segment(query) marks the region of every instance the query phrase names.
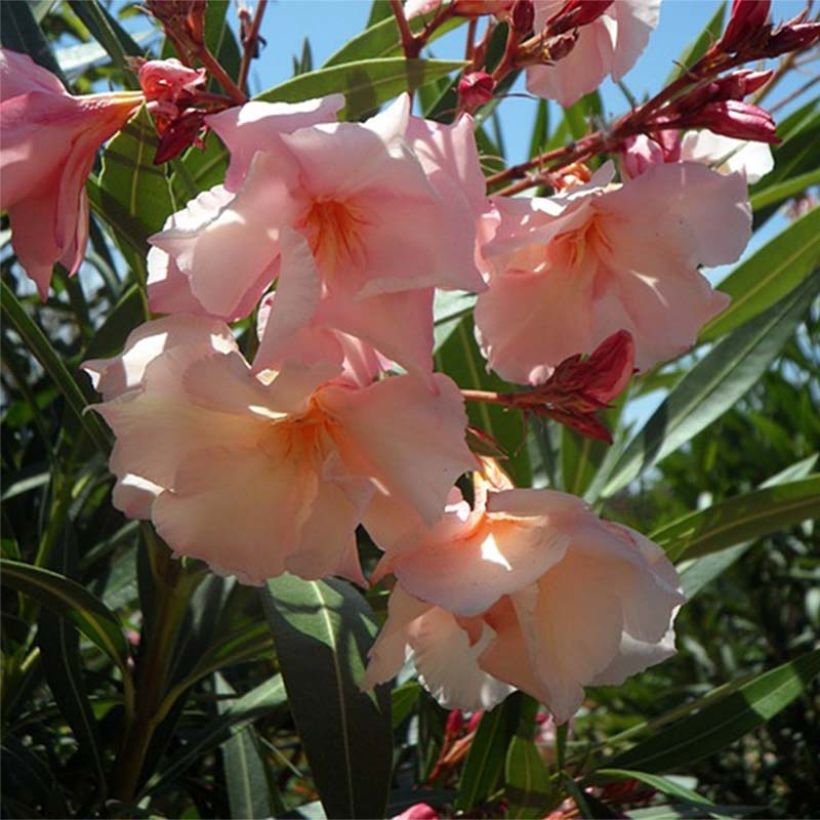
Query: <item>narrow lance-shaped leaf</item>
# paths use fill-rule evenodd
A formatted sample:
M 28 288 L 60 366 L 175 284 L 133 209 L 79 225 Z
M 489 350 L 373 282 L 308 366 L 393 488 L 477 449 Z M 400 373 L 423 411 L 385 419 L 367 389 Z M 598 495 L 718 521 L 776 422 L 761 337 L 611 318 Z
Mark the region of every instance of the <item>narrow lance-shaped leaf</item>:
M 221 746 L 223 765 L 228 792 L 228 800 L 232 818 L 273 817 L 275 813 L 271 797 L 272 788 L 267 776 L 265 766 L 252 725 L 248 725 L 225 740 Z M 221 696 L 235 694 L 234 690 L 222 676 L 218 674 L 215 676 L 217 694 Z M 222 715 L 231 707 L 227 701 L 220 701 L 219 709 Z
M 796 660 L 782 665 L 757 676 L 714 704 L 706 705 L 701 711 L 657 732 L 641 743 L 607 761 L 607 768 L 637 769 L 651 773 L 667 771 L 692 763 L 719 751 L 770 719 L 803 693 L 820 671 L 820 649 L 802 655 Z
M 804 479 L 757 490 L 716 504 L 683 517 L 654 532 L 651 538 L 664 548 L 671 560 L 700 557 L 751 539 L 760 537 L 811 518 L 820 517 L 820 475 L 815 475 Z
M 185 748 L 158 770 L 162 773 L 148 782 L 143 788 L 141 795 L 153 792 L 173 782 L 202 756 L 221 744 L 227 738 L 241 731 L 252 722 L 261 717 L 269 715 L 286 703 L 286 694 L 281 675 L 276 675 L 230 703 L 217 718 L 211 721 L 198 733 L 189 738 Z
M 610 496 L 688 441 L 718 418 L 751 388 L 791 337 L 816 294 L 820 279 L 818 272 L 796 288 L 783 299 L 750 322 L 739 328 L 713 348 L 677 385 L 612 464 L 605 464 L 587 494 L 588 500 L 594 500 L 599 495 Z
M 392 765 L 392 740 L 389 691 L 383 686 L 369 692 L 360 691 L 368 651 L 373 641 L 377 627 L 371 611 L 363 597 L 350 585 L 340 580 L 304 581 L 294 576 L 285 575 L 268 582 L 262 596 L 265 612 L 272 631 L 290 705 L 322 802 L 329 817 L 381 817 L 385 809 Z
M 687 562 L 681 572 L 681 588 L 689 601 L 702 589 L 736 561 L 753 545 L 754 541 L 747 541 L 724 549 L 718 552 L 705 555 L 691 562 Z M 814 455 L 800 461 L 771 477 L 761 484 L 761 490 L 798 481 L 808 477 L 818 461 L 818 454 Z
M 820 208 L 815 208 L 789 226 L 739 266 L 719 285 L 718 289 L 731 297 L 732 301 L 728 308 L 707 325 L 700 334 L 700 341 L 713 340 L 743 324 L 782 298 L 808 277 L 820 264 Z
M 0 282 L 0 304 L 3 314 L 22 339 L 26 347 L 33 355 L 55 383 L 94 444 L 103 452 L 108 453 L 110 437 L 96 415 L 85 412 L 87 405 L 86 397 L 78 383 L 69 371 L 61 356 L 55 351 L 45 334 L 30 316 L 6 282 Z
M 3 584 L 32 597 L 40 604 L 72 620 L 80 630 L 123 670 L 127 671 L 128 649 L 119 620 L 105 605 L 78 583 L 55 572 L 20 562 L 0 558 Z

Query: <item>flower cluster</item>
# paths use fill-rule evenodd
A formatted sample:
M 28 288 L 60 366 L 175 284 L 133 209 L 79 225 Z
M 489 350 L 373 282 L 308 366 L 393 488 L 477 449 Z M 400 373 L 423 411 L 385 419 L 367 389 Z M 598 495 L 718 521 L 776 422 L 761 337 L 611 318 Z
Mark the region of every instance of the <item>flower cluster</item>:
M 675 570 L 659 548 L 634 530 L 601 519 L 579 499 L 553 490 L 514 487 L 496 462 L 470 452 L 464 399 L 491 401 L 560 421 L 597 438 L 609 437 L 597 414 L 623 391 L 632 375 L 689 350 L 702 326 L 725 307 L 729 298 L 713 290 L 699 267 L 734 262 L 749 240 L 751 221 L 746 184 L 770 168 L 768 149 L 750 151 L 732 136 L 773 141 L 769 121 L 730 134 L 725 122 L 752 115 L 740 100 L 768 76 L 739 72 L 638 111 L 607 145 L 615 158 L 593 172 L 577 151 L 547 175 L 553 195 L 520 198 L 488 193 L 468 112 L 490 100 L 498 77 L 480 73 L 480 57 L 460 81 L 460 116 L 448 125 L 414 116 L 406 94 L 363 123 L 339 121 L 341 94 L 297 103 L 214 104 L 204 91 L 205 73 L 173 61 L 147 61 L 139 70 L 143 93 L 71 97 L 56 78 L 21 55 L 2 53 L 3 208 L 9 208 L 17 257 L 44 297 L 55 260 L 74 273 L 82 260 L 87 226 L 83 185 L 98 147 L 146 100 L 170 157 L 209 127 L 231 153 L 224 181 L 185 205 L 149 240 L 147 298 L 156 318 L 133 330 L 120 356 L 84 363 L 104 401 L 95 407 L 117 436 L 109 464 L 117 479 L 112 502 L 128 516 L 150 520 L 171 549 L 254 585 L 287 571 L 311 580 L 337 574 L 365 586 L 355 535 L 362 525 L 383 554 L 369 581 L 394 577 L 387 621 L 373 648 L 365 685 L 387 681 L 410 659 L 424 684 L 444 706 L 462 709 L 490 709 L 516 687 L 534 695 L 562 722 L 579 707 L 585 685 L 616 683 L 674 653 L 673 617 L 683 601 Z M 525 66 L 529 91 L 569 105 L 609 76 L 621 78 L 643 49 L 658 18 L 660 0 L 518 2 L 408 2 L 408 13 L 431 16 L 495 14 L 510 25 L 510 46 L 501 66 Z M 464 390 L 433 368 L 433 302 L 436 289 L 474 292 L 476 335 L 489 369 L 523 389 L 503 395 Z M 728 37 L 734 49 L 765 48 L 752 35 L 752 6 L 737 3 Z M 201 47 L 188 4 L 152 4 L 154 14 L 181 14 L 189 30 L 182 52 Z M 258 343 L 246 359 L 229 322 L 256 319 Z M 408 55 L 420 42 L 401 19 Z M 681 133 L 706 124 L 716 132 Z

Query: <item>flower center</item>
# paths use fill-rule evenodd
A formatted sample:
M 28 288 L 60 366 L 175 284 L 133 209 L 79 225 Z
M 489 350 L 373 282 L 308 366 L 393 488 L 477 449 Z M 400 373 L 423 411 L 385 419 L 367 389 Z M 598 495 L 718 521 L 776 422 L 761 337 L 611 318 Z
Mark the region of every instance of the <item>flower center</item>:
M 341 267 L 362 267 L 365 261 L 365 251 L 364 234 L 369 223 L 362 208 L 350 200 L 340 200 L 329 198 L 316 198 L 311 204 L 304 218 L 301 228 L 307 239 L 319 267 L 325 272 L 333 271 Z
M 311 401 L 310 406 L 304 413 L 270 421 L 266 426 L 259 443 L 260 448 L 270 457 L 278 460 L 287 459 L 318 468 L 324 461 L 329 451 L 333 447 L 332 430 L 334 423 L 316 402 Z
M 611 243 L 605 229 L 604 221 L 599 215 L 593 215 L 585 224 L 579 227 L 558 235 L 551 244 L 550 252 L 555 265 L 566 270 L 579 268 L 589 264 L 593 264 L 610 253 L 612 249 Z

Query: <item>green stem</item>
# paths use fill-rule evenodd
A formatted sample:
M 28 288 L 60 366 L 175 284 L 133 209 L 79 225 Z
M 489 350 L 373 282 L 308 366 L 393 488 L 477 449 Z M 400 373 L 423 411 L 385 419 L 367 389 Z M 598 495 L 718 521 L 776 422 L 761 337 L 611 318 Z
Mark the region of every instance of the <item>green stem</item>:
M 162 720 L 158 718 L 163 704 L 174 647 L 185 615 L 192 588 L 202 577 L 201 573 L 187 574 L 179 561 L 173 559 L 169 549 L 156 538 L 146 539 L 146 548 L 151 551 L 151 564 L 155 574 L 157 607 L 150 633 L 146 637 L 146 645 L 138 657 L 136 675 L 135 708 L 133 716 L 127 723 L 122 743 L 114 769 L 114 780 L 111 791 L 116 798 L 127 803 L 133 800 L 138 788 L 147 753 L 155 732 Z

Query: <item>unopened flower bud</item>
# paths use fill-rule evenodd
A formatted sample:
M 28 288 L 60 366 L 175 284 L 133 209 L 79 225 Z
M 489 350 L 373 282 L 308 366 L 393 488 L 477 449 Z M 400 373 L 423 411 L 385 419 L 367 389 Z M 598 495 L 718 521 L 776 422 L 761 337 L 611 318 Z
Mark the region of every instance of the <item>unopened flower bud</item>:
M 476 17 L 488 14 L 500 15 L 507 11 L 512 7 L 514 0 L 454 0 L 453 6 L 453 10 L 456 15 L 466 17 Z
M 191 145 L 201 145 L 201 133 L 204 126 L 205 113 L 195 110 L 189 110 L 188 112 L 170 122 L 165 128 L 159 140 L 154 159 L 154 164 L 161 164 L 174 158 Z
M 703 107 L 700 111 L 677 122 L 678 127 L 700 127 L 707 128 L 715 133 L 732 138 L 775 144 L 780 142 L 776 132 L 776 125 L 771 115 L 763 109 L 754 105 L 734 100 L 711 103 Z
M 550 33 L 556 35 L 592 23 L 607 11 L 613 0 L 569 0 L 547 23 Z
M 640 134 L 629 138 L 623 143 L 620 152 L 620 165 L 623 177 L 633 179 L 640 175 L 656 164 L 663 164 L 666 160 L 662 145 L 656 139 L 644 134 Z
M 445 735 L 451 737 L 458 736 L 463 730 L 465 723 L 462 711 L 458 709 L 455 709 L 450 711 L 447 717 L 445 727 Z
M 515 31 L 520 34 L 525 35 L 532 31 L 534 23 L 534 17 L 535 13 L 533 0 L 517 0 L 512 8 L 512 25 Z
M 574 48 L 578 40 L 578 31 L 574 30 L 552 38 L 545 44 L 541 54 L 542 62 L 549 63 L 555 62 L 560 60 L 567 56 Z
M 801 15 L 785 23 L 772 33 L 766 43 L 764 56 L 771 58 L 788 52 L 805 50 L 820 40 L 820 22 L 803 22 L 805 15 Z
M 726 52 L 735 52 L 750 44 L 760 36 L 767 21 L 770 9 L 770 0 L 733 0 L 732 5 L 730 19 L 722 38 L 717 47 Z
M 166 35 L 172 42 L 178 54 L 184 61 L 189 62 L 196 51 L 203 46 L 205 41 L 204 28 L 204 18 L 207 4 L 206 0 L 145 0 L 145 9 L 161 23 Z
M 463 76 L 458 84 L 458 91 L 459 97 L 465 110 L 472 111 L 488 102 L 493 98 L 494 82 L 491 76 L 485 72 L 480 71 L 469 73 Z
M 154 60 L 143 62 L 139 69 L 138 75 L 140 84 L 147 101 L 157 100 L 167 102 L 178 103 L 188 97 L 192 96 L 196 89 L 206 84 L 206 69 L 193 69 L 185 66 L 178 60 L 172 58 L 165 60 Z

